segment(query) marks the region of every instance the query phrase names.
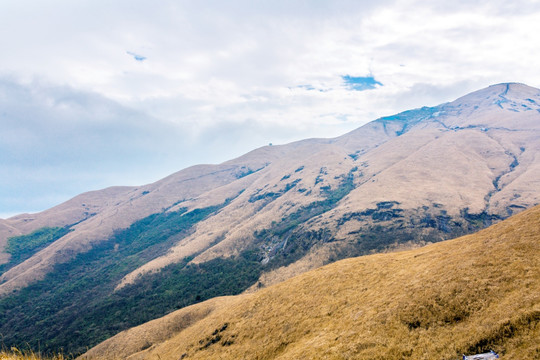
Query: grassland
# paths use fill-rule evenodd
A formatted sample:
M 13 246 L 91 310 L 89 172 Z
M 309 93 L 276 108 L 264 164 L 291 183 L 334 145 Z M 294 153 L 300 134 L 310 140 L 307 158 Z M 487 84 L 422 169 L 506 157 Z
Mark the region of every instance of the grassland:
M 16 348 L 13 348 L 9 350 L 0 350 L 0 360 L 67 360 L 72 358 L 61 355 L 55 355 L 47 357 L 44 357 L 39 354 L 34 352 L 30 350 L 26 351 L 24 350 L 22 351 Z
M 182 359 L 454 359 L 459 359 L 461 354 L 474 354 L 493 349 L 507 359 L 540 359 L 540 207 L 536 207 L 475 234 L 409 251 L 375 255 L 343 260 L 304 274 L 252 294 L 216 299 L 212 308 L 205 302 L 182 309 L 165 317 L 119 334 L 86 353 L 86 359 Z M 179 326 L 175 318 L 193 320 Z M 152 335 L 161 328 L 160 336 Z M 191 315 L 206 313 L 196 318 Z

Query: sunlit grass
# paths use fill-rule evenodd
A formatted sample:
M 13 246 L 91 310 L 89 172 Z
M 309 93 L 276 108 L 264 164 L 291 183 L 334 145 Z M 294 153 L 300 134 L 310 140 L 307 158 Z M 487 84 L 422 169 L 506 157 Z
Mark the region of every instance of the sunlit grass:
M 9 349 L 4 348 L 0 350 L 0 360 L 66 360 L 74 358 L 67 356 L 60 354 L 49 356 L 44 356 L 31 350 L 22 350 L 16 347 L 12 347 Z

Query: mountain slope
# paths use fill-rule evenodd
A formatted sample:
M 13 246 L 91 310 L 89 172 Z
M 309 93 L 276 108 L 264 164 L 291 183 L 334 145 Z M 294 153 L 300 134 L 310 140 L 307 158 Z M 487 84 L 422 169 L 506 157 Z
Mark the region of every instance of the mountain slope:
M 194 249 L 189 243 L 198 243 L 215 229 L 226 228 L 225 239 L 197 256 L 194 261 L 203 261 L 233 253 L 247 238 L 253 237 L 253 230 L 270 232 L 275 240 L 263 239 L 270 253 L 296 234 L 292 232 L 277 233 L 273 230 L 272 221 L 280 222 L 299 215 L 302 209 L 308 209 L 326 197 L 329 191 L 339 190 L 347 176 L 352 175 L 352 189 L 329 210 L 311 217 L 294 229 L 299 238 L 312 231 L 323 231 L 331 234 L 332 240 L 345 245 L 358 240 L 359 234 L 373 232 L 374 227 L 383 226 L 400 234 L 380 244 L 379 249 L 395 245 L 396 238 L 402 237 L 404 242 L 433 241 L 470 232 L 540 202 L 540 142 L 539 91 L 519 84 L 502 84 L 488 88 L 435 108 L 424 108 L 378 120 L 322 146 L 310 146 L 311 154 L 300 154 L 274 163 L 261 173 L 260 179 L 222 213 L 201 226 L 200 231 L 177 245 L 170 254 L 147 264 L 125 278 L 128 283 L 140 275 L 201 251 L 204 247 Z M 258 198 L 269 195 L 272 201 L 249 209 L 255 187 Z M 287 184 L 294 184 L 297 191 L 286 192 L 274 199 L 275 187 L 283 189 L 285 176 Z M 378 247 L 370 245 L 362 251 L 368 251 Z M 419 233 L 419 225 L 425 228 Z
M 233 297 L 215 299 L 180 310 L 165 317 L 123 332 L 90 350 L 83 358 L 176 359 L 236 359 L 240 358 L 291 359 L 305 358 L 406 359 L 456 359 L 462 353 L 472 354 L 494 349 L 505 358 L 514 359 L 537 358 L 540 354 L 540 207 L 535 207 L 478 233 L 404 252 L 373 255 L 339 261 L 252 294 Z
M 21 215 L 0 222 L 0 244 L 5 264 L 0 264 L 0 330 L 7 345 L 25 343 L 51 350 L 62 347 L 76 353 L 120 331 L 185 306 L 217 296 L 234 294 L 267 286 L 308 270 L 347 257 L 422 245 L 470 233 L 540 202 L 540 90 L 520 84 L 498 84 L 465 96 L 453 102 L 430 108 L 426 107 L 379 119 L 340 137 L 331 139 L 310 139 L 280 146 L 266 146 L 219 165 L 200 165 L 185 169 L 155 183 L 139 187 L 112 188 L 84 194 L 42 213 Z M 133 308 L 144 310 L 136 317 L 130 316 Z

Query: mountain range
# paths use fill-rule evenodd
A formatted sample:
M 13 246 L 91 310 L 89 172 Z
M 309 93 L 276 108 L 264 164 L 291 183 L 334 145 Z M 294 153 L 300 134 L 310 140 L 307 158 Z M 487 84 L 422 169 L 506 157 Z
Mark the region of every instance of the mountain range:
M 348 257 L 413 248 L 474 232 L 540 203 L 540 90 L 516 83 L 494 85 L 438 106 L 421 108 L 378 119 L 340 137 L 329 139 L 309 139 L 285 145 L 263 147 L 219 165 L 199 165 L 182 170 L 154 183 L 137 187 L 115 187 L 83 194 L 41 213 L 20 215 L 0 221 L 0 330 L 7 345 L 21 343 L 52 350 L 60 348 L 79 353 L 121 331 L 181 308 L 218 296 L 252 292 L 329 263 Z

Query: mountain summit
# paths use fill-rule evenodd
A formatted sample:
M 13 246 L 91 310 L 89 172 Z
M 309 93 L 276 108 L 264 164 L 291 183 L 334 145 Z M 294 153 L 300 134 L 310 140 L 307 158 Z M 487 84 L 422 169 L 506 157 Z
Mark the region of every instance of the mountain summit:
M 62 346 L 77 351 L 119 331 L 170 311 L 211 297 L 260 288 L 342 258 L 421 245 L 470 233 L 540 203 L 540 90 L 521 84 L 496 84 L 439 106 L 425 107 L 378 119 L 342 136 L 331 139 L 310 139 L 279 146 L 266 146 L 219 165 L 201 165 L 187 168 L 157 182 L 139 187 L 117 187 L 83 194 L 42 213 L 21 215 L 0 221 L 0 297 L 0 307 L 19 323 L 0 317 L 0 330 L 6 341 L 34 343 L 22 330 L 14 334 L 13 328 L 32 328 L 33 320 L 23 320 L 31 313 L 44 327 L 40 340 L 50 339 L 49 347 Z M 52 333 L 44 328 L 74 311 L 61 295 L 71 293 L 77 289 L 78 309 L 86 313 L 77 324 Z M 127 306 L 147 305 L 141 319 L 126 318 L 125 313 Z M 87 343 L 76 343 L 70 336 L 81 329 L 84 322 Z M 40 298 L 43 314 L 36 314 L 32 297 Z

